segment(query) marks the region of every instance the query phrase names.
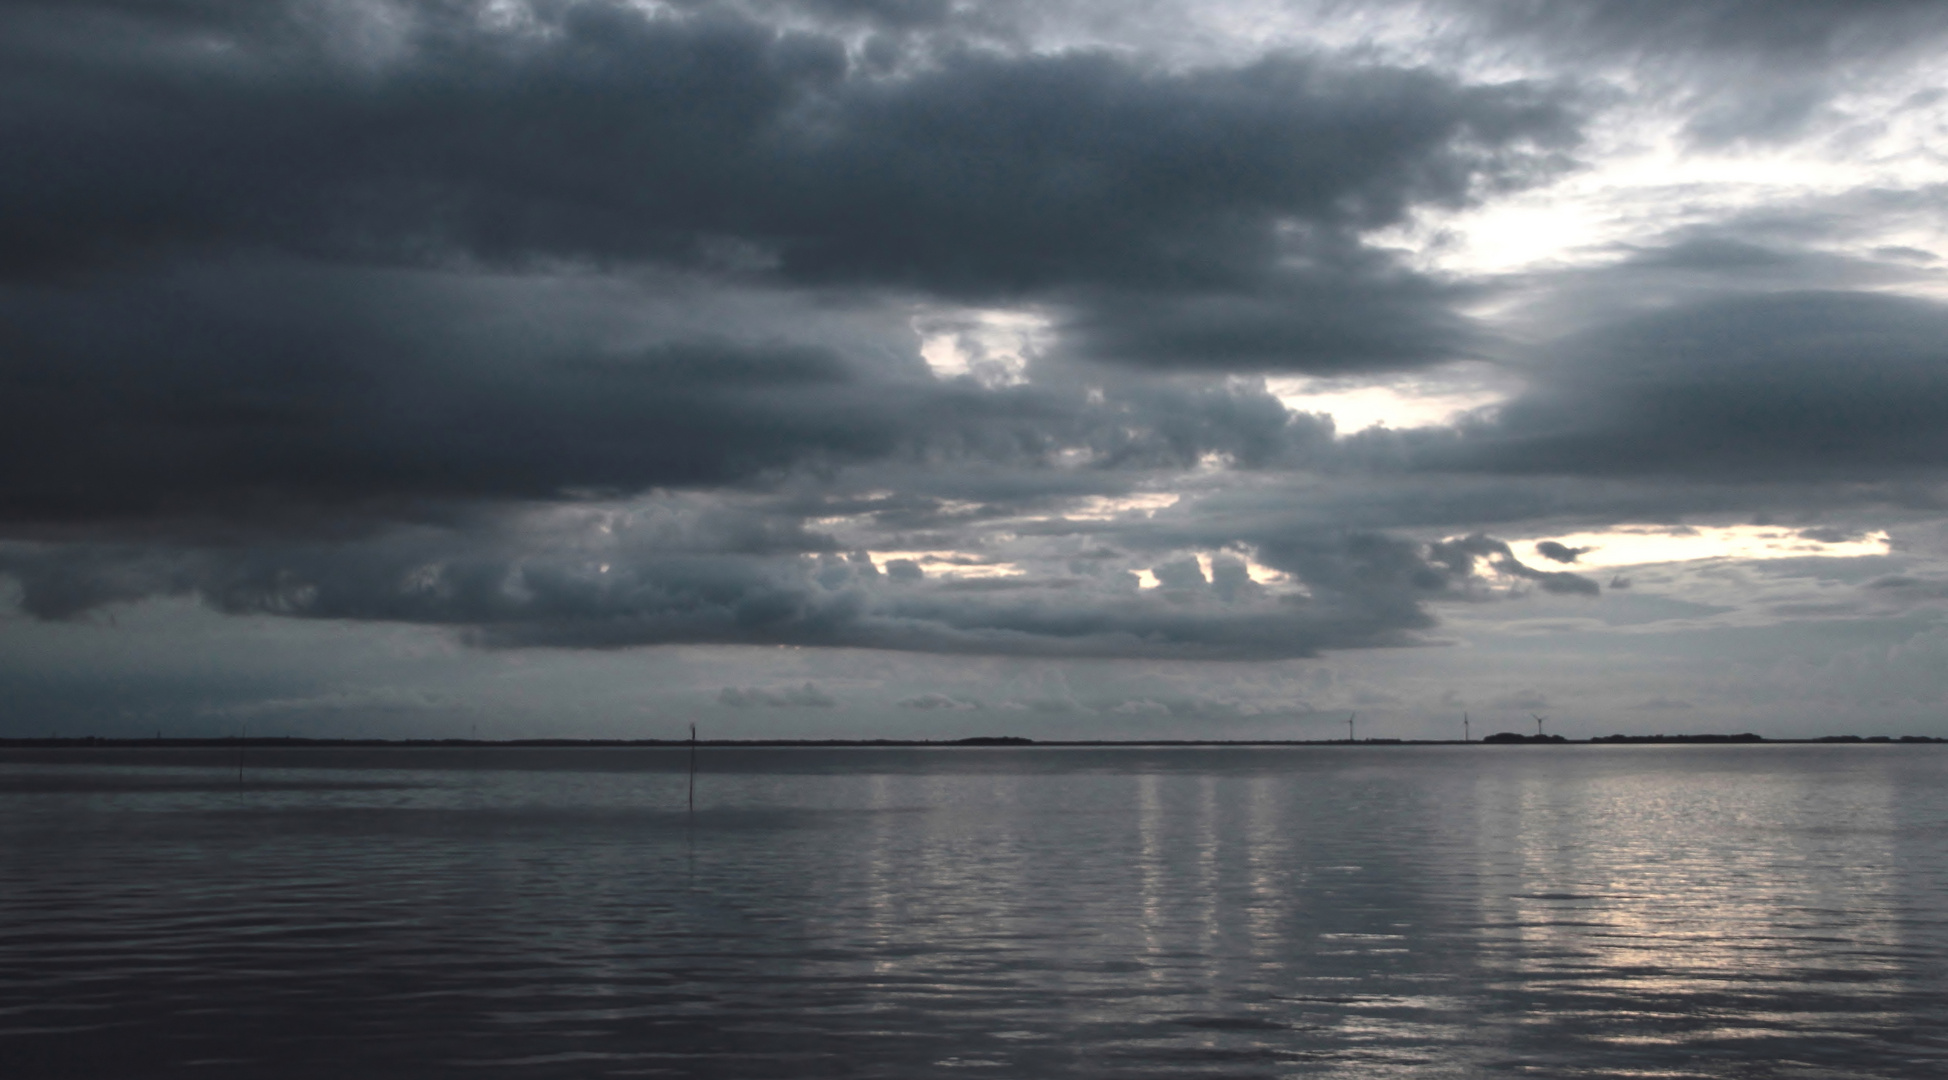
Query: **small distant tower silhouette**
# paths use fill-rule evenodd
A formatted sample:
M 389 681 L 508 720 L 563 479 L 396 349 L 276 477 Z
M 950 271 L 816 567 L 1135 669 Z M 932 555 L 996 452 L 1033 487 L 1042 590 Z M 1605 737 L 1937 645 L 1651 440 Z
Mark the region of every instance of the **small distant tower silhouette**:
M 1543 733 L 1543 724 L 1546 718 L 1540 716 L 1535 714 L 1531 714 L 1535 720 L 1537 725 L 1537 736 L 1540 737 Z
M 1358 713 L 1354 712 L 1349 715 L 1348 723 L 1349 727 L 1349 743 L 1356 741 L 1355 732 L 1355 720 Z
M 1469 715 L 1464 711 L 1464 742 L 1471 742 Z

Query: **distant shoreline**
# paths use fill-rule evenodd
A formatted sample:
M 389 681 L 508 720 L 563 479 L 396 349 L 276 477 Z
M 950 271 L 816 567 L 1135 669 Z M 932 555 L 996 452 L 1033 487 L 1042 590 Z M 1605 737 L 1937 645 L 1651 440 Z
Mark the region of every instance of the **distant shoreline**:
M 1948 743 L 1948 738 L 1921 736 L 1827 736 L 1807 738 L 1768 738 L 1750 734 L 1705 735 L 1601 736 L 1585 739 L 1512 735 L 1472 740 L 1393 739 L 1389 738 L 1312 740 L 1247 739 L 1231 740 L 1162 739 L 1130 740 L 1033 740 L 1017 737 L 980 737 L 934 740 L 908 739 L 697 739 L 694 745 L 700 748 L 962 748 L 1223 747 L 1336 746 L 1347 747 L 1581 745 L 1907 745 Z M 382 748 L 420 749 L 511 748 L 686 748 L 693 744 L 688 739 L 444 739 L 314 738 L 302 737 L 114 738 L 86 737 L 0 738 L 0 749 L 49 749 Z

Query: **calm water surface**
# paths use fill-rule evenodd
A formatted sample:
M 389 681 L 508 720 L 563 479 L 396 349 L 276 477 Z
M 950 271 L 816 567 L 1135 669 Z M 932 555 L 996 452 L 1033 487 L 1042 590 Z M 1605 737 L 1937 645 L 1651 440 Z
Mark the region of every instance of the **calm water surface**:
M 1948 746 L 1471 747 L 1467 748 L 703 750 L 695 818 L 685 813 L 684 753 L 664 750 L 253 750 L 241 783 L 233 754 L 207 751 L 14 751 L 0 754 L 0 1076 L 43 1077 L 1904 1077 L 1948 1075 Z

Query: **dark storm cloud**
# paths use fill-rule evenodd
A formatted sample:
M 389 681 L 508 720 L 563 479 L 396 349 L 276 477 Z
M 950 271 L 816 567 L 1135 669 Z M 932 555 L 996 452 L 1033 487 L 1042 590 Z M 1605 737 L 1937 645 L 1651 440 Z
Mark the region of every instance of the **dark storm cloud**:
M 1286 270 L 1249 289 L 1193 289 L 1099 294 L 1076 306 L 1074 314 L 1060 324 L 1073 351 L 1087 357 L 1153 368 L 1272 371 L 1294 369 L 1323 374 L 1416 366 L 1430 361 L 1466 358 L 1482 346 L 1483 332 L 1450 306 L 1465 297 L 1467 291 L 1398 270 L 1371 256 L 1355 256 L 1322 272 Z
M 582 339 L 562 315 L 510 332 L 479 300 L 422 288 L 413 280 L 246 265 L 181 270 L 165 276 L 112 277 L 86 289 L 17 285 L 0 289 L 0 521 L 21 522 L 196 513 L 243 516 L 292 503 L 355 505 L 417 499 L 546 498 L 570 488 L 617 489 L 720 482 L 813 457 L 839 460 L 886 455 L 900 440 L 899 386 L 862 386 L 843 360 L 821 347 L 694 340 L 625 349 Z
M 1231 348 L 1251 367 L 1335 368 L 1449 355 L 1450 299 L 1359 244 L 1358 232 L 1396 222 L 1416 205 L 1454 205 L 1549 174 L 1574 134 L 1567 116 L 1536 86 L 1471 87 L 1425 72 L 1288 54 L 1233 67 L 1171 72 L 1111 53 L 1008 54 L 945 49 L 907 75 L 875 77 L 852 68 L 840 40 L 810 32 L 787 33 L 725 13 L 661 19 L 602 2 L 537 6 L 543 28 L 493 29 L 469 5 L 400 5 L 398 40 L 347 53 L 324 10 L 300 3 L 223 22 L 206 9 L 15 5 L 5 16 L 4 134 L 15 164 L 5 175 L 0 271 L 29 280 L 170 250 L 266 249 L 349 260 L 653 260 L 806 285 L 895 287 L 968 298 L 1036 298 L 1087 313 L 1152 301 L 1183 309 L 1134 360 L 1212 365 Z M 1253 327 L 1217 333 L 1211 314 L 1233 308 Z M 1127 343 L 1110 336 L 1092 354 L 1119 360 Z
M 1304 556 L 1292 555 L 1293 573 L 1310 587 L 1311 596 L 1263 597 L 1186 575 L 1176 588 L 1142 591 L 1125 578 L 926 580 L 891 581 L 861 554 L 714 564 L 707 580 L 697 565 L 655 558 L 618 570 L 637 577 L 618 588 L 591 589 L 585 573 L 544 585 L 544 590 L 494 619 L 466 605 L 439 609 L 434 618 L 466 618 L 483 644 L 616 646 L 668 640 L 824 645 L 974 654 L 1212 659 L 1310 656 L 1323 649 L 1412 644 L 1415 632 L 1433 624 L 1422 604 L 1448 585 L 1443 577 L 1423 575 L 1414 551 L 1373 536 L 1307 541 Z
M 1196 466 L 1207 454 L 1220 454 L 1241 468 L 1287 468 L 1330 459 L 1333 431 L 1330 418 L 1294 413 L 1256 383 L 1159 382 L 1137 381 L 1107 386 L 1099 403 L 1085 396 L 1075 413 L 1080 427 L 1071 444 L 1087 447 L 1099 468 L 1183 468 Z
M 791 556 L 834 551 L 832 537 L 806 530 L 800 518 L 704 496 L 674 496 L 626 512 L 572 505 L 536 512 L 475 512 L 455 522 L 369 527 L 352 536 L 254 535 L 201 544 L 170 537 L 121 542 L 0 542 L 0 572 L 18 583 L 22 610 L 44 619 L 70 618 L 106 604 L 155 596 L 194 595 L 220 611 L 250 611 L 449 624 L 573 612 L 583 601 L 572 582 L 586 576 L 599 587 L 624 580 L 630 563 L 655 564 L 660 581 L 679 582 L 691 597 L 745 595 L 763 586 L 767 566 L 775 561 L 803 578 Z M 623 566 L 614 579 L 601 566 Z
M 1539 571 L 1519 561 L 1506 542 L 1478 533 L 1467 536 L 1440 541 L 1430 546 L 1427 557 L 1430 562 L 1446 568 L 1451 575 L 1464 582 L 1474 576 L 1476 559 L 1484 559 L 1497 572 L 1537 583 L 1545 592 L 1596 596 L 1600 591 L 1598 584 L 1590 579 L 1568 572 Z
M 458 530 L 418 526 L 337 544 L 294 543 L 248 547 L 12 543 L 0 546 L 0 572 L 17 581 L 24 610 L 45 618 L 70 618 L 109 603 L 157 595 L 192 596 L 222 612 L 401 622 L 450 627 L 485 646 L 621 647 L 676 642 L 851 647 L 972 654 L 1223 659 L 1311 656 L 1324 649 L 1411 644 L 1432 621 L 1424 602 L 1453 592 L 1465 573 L 1423 559 L 1419 546 L 1373 535 L 1285 536 L 1262 556 L 1305 586 L 1305 594 L 1270 595 L 1252 585 L 1240 560 L 1220 555 L 1209 579 L 1191 566 L 1161 590 L 1139 590 L 1132 575 L 1081 576 L 1057 580 L 892 578 L 862 552 L 736 554 L 726 537 L 752 532 L 747 522 L 700 505 L 649 516 L 562 510 Z
M 1536 552 L 1553 561 L 1563 563 L 1573 563 L 1583 554 L 1589 552 L 1592 548 L 1572 548 L 1554 541 L 1544 540 L 1534 544 Z
M 1357 234 L 1427 204 L 1454 205 L 1546 172 L 1571 134 L 1566 116 L 1530 86 L 1471 87 L 1425 72 L 1294 54 L 1184 72 L 1105 52 L 1005 53 L 929 44 L 893 76 L 854 65 L 837 36 L 779 29 L 721 9 L 670 19 L 598 2 L 535 5 L 531 21 L 494 22 L 478 5 L 130 4 L 99 2 L 0 7 L 0 130 L 10 151 L 0 190 L 0 518 L 17 525 L 150 516 L 260 517 L 304 506 L 381 508 L 739 482 L 761 473 L 872 460 L 1040 465 L 1065 448 L 1085 447 L 1098 468 L 1180 467 L 1215 452 L 1248 467 L 1286 466 L 1316 455 L 1331 429 L 1289 414 L 1268 395 L 1125 383 L 1095 404 L 1076 389 L 931 386 L 906 340 L 808 341 L 788 312 L 720 335 L 670 327 L 605 336 L 547 298 L 559 268 L 660 264 L 746 290 L 811 288 L 858 305 L 873 291 L 1038 302 L 1065 332 L 1064 352 L 1143 366 L 1344 368 L 1415 362 L 1467 350 L 1472 337 L 1450 294 L 1362 246 Z M 865 353 L 906 351 L 905 367 Z
M 1297 256 L 1322 265 L 1325 287 L 1358 285 L 1359 261 L 1376 259 L 1352 241 L 1352 232 L 1397 222 L 1415 204 L 1462 204 L 1486 185 L 1521 183 L 1555 164 L 1536 144 L 1568 141 L 1567 119 L 1533 87 L 1466 88 L 1425 73 L 1278 55 L 1238 68 L 1166 74 L 1101 53 L 1031 58 L 962 55 L 913 80 L 867 86 L 835 100 L 829 130 L 819 132 L 799 188 L 817 201 L 804 213 L 804 236 L 779 251 L 786 274 L 897 283 L 985 297 L 1072 286 L 1110 286 L 1131 290 L 1259 292 L 1286 286 L 1286 304 L 1305 303 L 1311 282 L 1279 273 L 1276 263 Z
M 1212 453 L 1247 468 L 1288 467 L 1331 454 L 1330 421 L 1292 413 L 1256 384 L 1203 380 L 1120 380 L 1104 386 L 1026 386 L 993 390 L 869 362 L 859 346 L 718 338 L 634 343 L 581 324 L 602 321 L 576 305 L 508 311 L 504 292 L 411 271 L 377 275 L 278 264 L 183 267 L 168 275 L 113 275 L 86 289 L 0 285 L 0 523 L 19 531 L 39 524 L 183 517 L 257 521 L 329 511 L 344 522 L 416 516 L 465 500 L 528 500 L 739 482 L 769 472 L 877 461 L 906 470 L 893 478 L 913 499 L 881 498 L 872 512 L 924 521 L 938 500 L 985 481 L 989 498 L 1016 501 L 1128 488 L 1116 471 L 1192 467 Z M 1086 470 L 1050 470 L 1070 450 L 1084 454 Z
M 1504 472 L 1673 476 L 1743 480 L 1876 480 L 1930 475 L 1948 464 L 1948 307 L 1927 301 L 1867 293 L 1792 292 L 1718 298 L 1632 317 L 1561 343 L 1554 358 L 1533 368 L 1534 385 L 1488 420 L 1465 426 L 1458 435 L 1429 433 L 1417 451 L 1423 464 Z

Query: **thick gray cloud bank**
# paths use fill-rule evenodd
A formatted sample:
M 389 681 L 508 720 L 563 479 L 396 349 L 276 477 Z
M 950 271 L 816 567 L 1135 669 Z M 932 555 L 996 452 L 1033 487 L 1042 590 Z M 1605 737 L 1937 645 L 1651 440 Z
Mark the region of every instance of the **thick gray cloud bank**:
M 1446 287 L 1403 269 L 1359 237 L 1421 205 L 1455 205 L 1546 173 L 1572 133 L 1565 113 L 1525 85 L 1467 86 L 1427 72 L 1281 54 L 1230 67 L 1176 72 L 1102 51 L 1025 55 L 948 49 L 871 61 L 818 31 L 787 32 L 725 12 L 656 18 L 611 3 L 536 5 L 529 19 L 498 23 L 475 4 L 397 4 L 382 25 L 358 24 L 350 7 L 302 4 L 253 6 L 10 5 L 0 16 L 0 117 L 11 160 L 0 181 L 0 305 L 6 327 L 2 514 L 13 519 L 84 517 L 287 501 L 549 496 L 561 491 L 722 482 L 808 460 L 850 461 L 893 453 L 929 413 L 967 414 L 964 405 L 900 382 L 863 343 L 792 341 L 786 314 L 721 330 L 650 326 L 604 337 L 577 311 L 524 300 L 516 318 L 489 275 L 625 266 L 677 268 L 721 289 L 842 289 L 857 304 L 887 294 L 1033 301 L 1072 327 L 1066 349 L 1125 364 L 1330 369 L 1438 359 L 1467 349 L 1470 334 Z
M 1928 301 L 1864 293 L 1794 291 L 1711 299 L 1637 316 L 1561 342 L 1530 390 L 1503 407 L 1492 421 L 1425 436 L 1422 460 L 1430 467 L 1542 473 L 1872 479 L 1936 474 L 1948 460 L 1948 306 Z
M 1404 644 L 1433 622 L 1422 602 L 1467 588 L 1475 569 L 1465 556 L 1423 560 L 1415 546 L 1370 535 L 1331 540 L 1296 538 L 1265 556 L 1308 586 L 1304 594 L 1268 595 L 1242 577 L 1242 563 L 1221 563 L 1208 581 L 1195 563 L 1159 566 L 1162 589 L 1142 590 L 1132 575 L 1082 564 L 1061 577 L 908 580 L 880 571 L 865 553 L 824 552 L 799 556 L 739 552 L 736 537 L 714 531 L 735 522 L 705 522 L 683 544 L 664 533 L 664 521 L 621 524 L 619 541 L 597 548 L 552 546 L 534 532 L 418 530 L 352 544 L 280 546 L 248 552 L 121 545 L 14 545 L 0 552 L 0 567 L 20 582 L 22 607 L 45 618 L 70 617 L 110 602 L 154 595 L 193 595 L 222 611 L 315 618 L 404 621 L 463 628 L 475 643 L 490 646 L 614 647 L 678 643 L 765 644 L 1039 656 L 1268 658 L 1316 655 L 1323 648 Z M 1573 575 L 1535 575 L 1546 584 Z
M 1548 175 L 1575 134 L 1566 113 L 1531 85 L 1466 86 L 1430 73 L 1317 56 L 1275 54 L 1235 67 L 1176 72 L 1103 51 L 1011 55 L 941 46 L 923 54 L 851 56 L 836 35 L 782 31 L 726 12 L 655 18 L 611 3 L 534 4 L 527 18 L 496 24 L 487 8 L 464 4 L 398 4 L 382 32 L 343 24 L 348 8 L 300 3 L 266 9 L 15 5 L 6 16 L 5 136 L 17 163 L 4 190 L 0 274 L 31 281 L 173 251 L 271 250 L 344 261 L 654 261 L 801 285 L 898 287 L 971 298 L 1034 298 L 1072 309 L 1106 359 L 1220 366 L 1236 351 L 1258 366 L 1315 368 L 1443 358 L 1460 323 L 1444 293 L 1360 242 L 1361 231 L 1396 222 L 1418 204 L 1452 205 Z M 1130 311 L 1148 312 L 1148 332 L 1119 332 Z
M 1116 22 L 1093 5 L 555 3 L 10 3 L 0 6 L 0 569 L 25 615 L 53 622 L 152 597 L 192 597 L 221 613 L 437 626 L 484 647 L 590 649 L 679 644 L 803 646 L 1001 656 L 1258 660 L 1433 641 L 1438 611 L 1608 604 L 1601 550 L 1536 537 L 1691 514 L 1792 516 L 1805 544 L 1852 542 L 1873 524 L 1810 519 L 1866 506 L 1935 507 L 1948 450 L 1948 313 L 1928 232 L 1944 201 L 1925 183 L 1673 201 L 1672 217 L 1517 271 L 1453 256 L 1478 214 L 1603 171 L 1601 155 L 1666 134 L 1687 153 L 1797 141 L 1835 161 L 1934 105 L 1916 88 L 1877 127 L 1846 111 L 1873 64 L 1906 64 L 1948 24 L 1935 4 L 1379 3 L 1430 35 L 1404 44 L 1297 35 L 1188 52 L 1166 29 L 1093 39 L 1074 28 Z M 1291 385 L 1311 378 L 1421 402 L 1464 369 L 1503 392 L 1471 413 L 1426 413 L 1355 432 Z M 727 709 L 827 707 L 846 695 L 756 674 L 714 682 Z M 971 697 L 917 692 L 897 698 L 916 711 L 962 709 Z

